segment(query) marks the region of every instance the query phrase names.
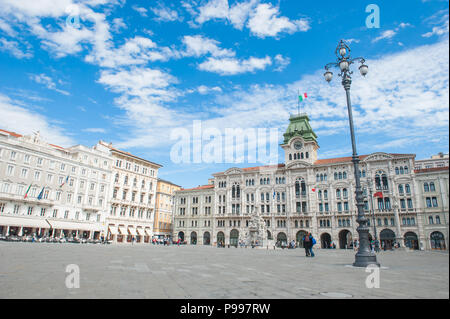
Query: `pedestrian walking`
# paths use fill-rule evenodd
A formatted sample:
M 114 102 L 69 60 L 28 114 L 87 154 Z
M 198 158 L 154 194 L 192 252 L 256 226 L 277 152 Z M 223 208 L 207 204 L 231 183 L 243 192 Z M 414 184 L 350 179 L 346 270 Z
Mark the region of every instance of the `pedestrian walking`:
M 310 233 L 307 233 L 303 238 L 303 244 L 305 251 L 305 253 L 306 257 L 310 257 L 310 247 L 312 244 L 310 237 Z

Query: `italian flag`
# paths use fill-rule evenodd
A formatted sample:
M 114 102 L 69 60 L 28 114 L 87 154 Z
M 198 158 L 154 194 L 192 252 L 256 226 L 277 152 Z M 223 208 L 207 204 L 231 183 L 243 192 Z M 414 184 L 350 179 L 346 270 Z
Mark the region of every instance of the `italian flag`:
M 299 95 L 299 101 L 301 102 L 307 98 L 307 93 L 302 93 L 304 94 Z
M 26 199 L 29 191 L 32 185 L 30 183 L 30 185 L 27 190 L 24 196 L 24 199 Z

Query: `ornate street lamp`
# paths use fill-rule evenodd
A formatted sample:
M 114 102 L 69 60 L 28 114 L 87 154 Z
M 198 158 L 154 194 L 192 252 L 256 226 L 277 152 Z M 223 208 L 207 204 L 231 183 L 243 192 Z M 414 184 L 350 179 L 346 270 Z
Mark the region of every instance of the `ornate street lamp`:
M 350 53 L 350 48 L 342 39 L 338 45 L 335 52 L 337 57 L 337 61 L 326 65 L 324 76 L 326 81 L 328 82 L 332 81 L 333 73 L 328 70 L 332 67 L 340 68 L 340 72 L 338 75 L 342 77 L 342 84 L 346 92 L 348 112 L 353 154 L 352 157 L 352 161 L 354 165 L 354 172 L 356 183 L 356 204 L 358 212 L 357 221 L 359 225 L 357 228 L 360 243 L 353 266 L 358 267 L 366 267 L 369 265 L 375 265 L 379 266 L 375 254 L 371 252 L 369 244 L 369 234 L 368 221 L 364 213 L 364 204 L 363 195 L 359 173 L 359 158 L 357 154 L 354 130 L 352 111 L 350 96 L 351 77 L 352 71 L 350 71 L 350 66 L 356 62 L 362 63 L 359 69 L 362 76 L 365 76 L 368 72 L 368 67 L 365 63 L 365 59 L 360 57 L 356 58 L 351 58 Z

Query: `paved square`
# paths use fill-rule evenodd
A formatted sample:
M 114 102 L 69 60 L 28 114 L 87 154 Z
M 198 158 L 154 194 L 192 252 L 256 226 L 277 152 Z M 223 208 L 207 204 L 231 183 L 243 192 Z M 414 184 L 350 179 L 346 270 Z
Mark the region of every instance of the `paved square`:
M 419 251 L 391 251 L 379 253 L 378 260 L 386 269 L 381 269 L 380 289 L 368 289 L 365 285 L 366 277 L 370 274 L 363 269 L 348 267 L 354 260 L 354 252 L 339 250 L 316 250 L 316 258 L 305 258 L 303 249 L 287 250 L 265 250 L 233 248 L 222 249 L 200 246 L 136 246 L 74 244 L 20 243 L 0 242 L 0 298 L 283 298 L 332 298 L 336 293 L 350 295 L 354 298 L 449 298 L 449 261 L 447 252 Z M 66 266 L 74 263 L 80 267 L 80 289 L 66 289 Z

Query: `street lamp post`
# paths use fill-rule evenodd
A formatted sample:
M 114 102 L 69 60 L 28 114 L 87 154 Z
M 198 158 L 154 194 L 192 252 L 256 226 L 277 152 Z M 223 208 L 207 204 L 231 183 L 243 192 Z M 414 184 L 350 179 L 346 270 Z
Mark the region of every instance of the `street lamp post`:
M 352 160 L 354 167 L 354 172 L 356 184 L 356 204 L 358 212 L 358 216 L 357 221 L 359 225 L 357 228 L 360 243 L 353 266 L 358 267 L 366 267 L 369 265 L 375 265 L 379 266 L 375 254 L 371 252 L 369 245 L 369 237 L 368 239 L 369 229 L 367 223 L 368 221 L 364 213 L 364 204 L 363 195 L 359 173 L 359 157 L 357 154 L 354 129 L 351 102 L 350 98 L 351 76 L 350 65 L 357 61 L 361 63 L 359 68 L 361 75 L 365 76 L 368 72 L 368 66 L 364 64 L 366 60 L 360 57 L 356 58 L 351 58 L 350 53 L 350 48 L 342 39 L 338 45 L 335 52 L 337 58 L 336 62 L 330 63 L 325 66 L 326 71 L 324 75 L 326 81 L 330 82 L 332 78 L 333 74 L 329 69 L 332 67 L 338 67 L 340 70 L 339 76 L 342 76 L 342 84 L 346 92 L 350 131 L 353 151 Z
M 379 251 L 379 244 L 377 236 L 376 224 L 374 208 L 373 204 L 372 189 L 371 179 L 369 178 L 367 178 L 367 182 L 370 199 L 370 200 L 372 215 L 373 226 L 375 243 L 375 251 Z

